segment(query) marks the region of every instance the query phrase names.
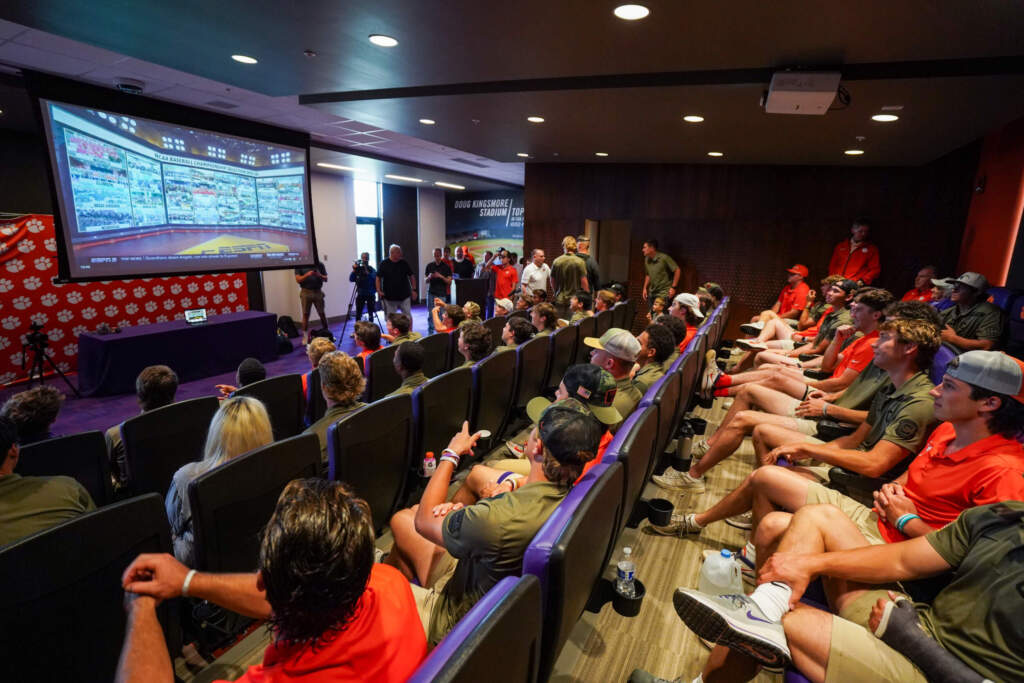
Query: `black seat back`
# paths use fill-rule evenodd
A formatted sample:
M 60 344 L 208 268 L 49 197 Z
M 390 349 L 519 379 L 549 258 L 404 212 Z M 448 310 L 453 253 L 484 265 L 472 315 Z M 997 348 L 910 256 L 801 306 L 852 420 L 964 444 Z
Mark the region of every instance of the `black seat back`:
M 252 397 L 261 401 L 266 408 L 271 424 L 275 441 L 294 436 L 302 432 L 304 427 L 305 398 L 303 394 L 301 375 L 296 373 L 277 376 L 258 381 L 238 389 L 233 395 Z
M 588 337 L 595 337 L 595 326 L 596 322 L 595 317 L 591 316 L 582 319 L 576 325 L 578 332 L 578 341 L 576 347 L 576 353 L 573 364 L 588 363 L 589 359 L 591 348 L 584 344 L 584 339 Z
M 519 317 L 530 321 L 530 314 L 529 310 L 518 309 L 514 311 L 507 316 L 510 318 L 515 317 Z
M 121 575 L 139 553 L 171 553 L 171 539 L 162 497 L 153 493 L 106 506 L 0 548 L 0 653 L 3 657 L 2 681 L 106 682 L 113 681 L 124 637 L 125 619 Z M 181 648 L 176 601 L 164 601 L 156 610 L 171 652 Z
M 379 400 L 342 418 L 328 428 L 328 477 L 333 480 L 340 480 L 352 486 L 357 495 L 367 501 L 371 509 L 375 530 L 379 532 L 388 525 L 391 515 L 401 502 L 409 472 L 414 463 L 411 458 L 412 410 L 412 399 L 410 395 L 398 395 Z
M 595 327 L 593 336 L 598 337 L 602 336 L 605 332 L 613 326 L 614 311 L 610 310 L 602 311 L 594 316 L 595 320 Z
M 492 355 L 476 364 L 472 369 L 473 377 L 471 426 L 474 431 L 489 430 L 494 438 L 501 435 L 512 405 L 517 355 L 514 350 L 505 350 Z
M 613 315 L 612 321 L 612 326 L 623 329 L 629 329 L 629 325 L 627 324 L 628 306 L 625 301 L 620 301 L 615 304 L 612 309 Z
M 322 392 L 322 387 L 318 369 L 313 369 L 308 375 L 305 397 L 305 406 L 304 423 L 307 427 L 322 418 L 326 412 L 327 408 L 327 404 Z
M 627 309 L 626 316 L 626 322 L 625 329 L 632 331 L 632 327 L 636 318 L 637 310 L 637 301 L 634 297 L 626 300 Z
M 572 324 L 554 332 L 551 336 L 546 386 L 546 391 L 551 391 L 557 388 L 567 368 L 572 364 L 576 351 L 578 328 Z
M 690 358 L 684 361 L 685 365 L 679 371 L 669 374 L 657 389 L 653 397 L 652 402 L 658 413 L 658 438 L 653 451 L 655 459 L 666 450 L 678 427 L 683 415 L 686 402 L 680 400 L 680 392 L 685 371 L 688 366 L 692 365 Z M 652 468 L 654 463 L 652 458 Z
M 315 434 L 303 434 L 267 445 L 235 458 L 201 475 L 189 483 L 187 492 L 191 506 L 194 536 L 195 569 L 214 572 L 253 572 L 257 567 L 260 532 L 270 518 L 282 490 L 292 479 L 318 476 L 321 462 L 319 440 Z
M 504 316 L 497 316 L 483 321 L 484 326 L 491 331 L 492 350 L 498 346 L 503 344 L 501 337 L 504 327 L 508 323 L 508 318 Z
M 99 431 L 89 431 L 77 434 L 45 440 L 21 447 L 16 472 L 23 476 L 49 476 L 64 475 L 72 477 L 84 486 L 98 507 L 112 502 L 112 485 L 109 460 L 104 435 Z
M 551 335 L 544 335 L 535 337 L 517 347 L 516 351 L 518 359 L 516 372 L 517 376 L 514 407 L 518 409 L 525 408 L 526 403 L 544 392 L 549 348 Z
M 453 435 L 461 430 L 463 422 L 469 419 L 470 415 L 473 374 L 471 368 L 459 368 L 443 374 L 417 387 L 413 393 L 413 461 L 421 461 L 427 451 L 433 452 L 435 457 L 439 457 Z
M 219 407 L 218 399 L 211 396 L 182 401 L 141 414 L 125 421 L 121 427 L 121 435 L 125 448 L 127 468 L 131 489 L 135 494 L 153 492 L 165 495 L 174 473 L 185 464 L 202 460 L 204 446 L 210 422 Z
M 450 333 L 436 333 L 416 340 L 424 348 L 423 372 L 428 378 L 437 376 L 448 370 L 448 355 L 450 351 Z
M 365 393 L 367 402 L 372 402 L 382 398 L 400 387 L 402 380 L 394 368 L 394 360 L 399 344 L 394 344 L 383 347 L 369 355 L 367 364 L 369 371 Z

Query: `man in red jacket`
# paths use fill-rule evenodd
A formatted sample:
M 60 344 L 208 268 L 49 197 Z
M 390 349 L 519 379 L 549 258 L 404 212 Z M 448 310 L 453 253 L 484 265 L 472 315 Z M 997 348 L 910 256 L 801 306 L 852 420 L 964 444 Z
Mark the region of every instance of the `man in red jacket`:
M 868 240 L 870 229 L 870 225 L 867 219 L 859 218 L 854 221 L 851 230 L 851 238 L 836 245 L 831 258 L 829 268 L 829 274 L 837 274 L 865 285 L 870 284 L 881 272 L 878 248 Z

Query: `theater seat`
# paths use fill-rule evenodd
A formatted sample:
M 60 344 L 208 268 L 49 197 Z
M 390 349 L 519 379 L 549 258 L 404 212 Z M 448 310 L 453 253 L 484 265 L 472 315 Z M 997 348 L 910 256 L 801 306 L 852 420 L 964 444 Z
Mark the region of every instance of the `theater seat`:
M 271 423 L 275 440 L 285 439 L 301 433 L 304 427 L 305 400 L 302 389 L 301 374 L 292 373 L 265 379 L 240 388 L 235 392 L 233 396 L 246 396 L 258 399 L 265 405 Z
M 320 419 L 325 415 L 327 408 L 326 400 L 323 395 L 320 377 L 318 369 L 312 369 L 308 375 L 305 397 L 305 409 L 303 422 L 306 428 Z
M 553 665 L 603 573 L 610 557 L 614 535 L 621 510 L 623 479 L 623 471 L 620 462 L 595 465 L 563 500 L 538 532 L 524 554 L 523 573 L 537 576 L 541 584 L 544 623 L 540 659 L 539 680 L 548 680 Z
M 501 435 L 512 404 L 517 354 L 512 350 L 505 350 L 492 355 L 474 365 L 472 369 L 473 381 L 472 393 L 473 397 L 470 420 L 473 431 L 488 430 L 492 435 L 492 444 Z
M 523 310 L 515 310 L 507 316 L 508 318 L 519 317 L 529 321 L 530 319 L 530 314 L 528 310 Z
M 594 317 L 595 321 L 594 337 L 601 337 L 605 332 L 613 326 L 614 313 L 611 309 L 597 313 Z
M 517 356 L 515 389 L 513 405 L 513 413 L 508 426 L 514 426 L 516 420 L 520 422 L 525 413 L 525 406 L 530 400 L 543 394 L 547 372 L 547 365 L 551 335 L 535 337 L 517 347 L 516 352 Z
M 184 464 L 201 460 L 209 425 L 220 404 L 217 398 L 210 396 L 183 401 L 143 413 L 127 420 L 120 426 L 121 437 L 125 447 L 128 476 L 131 490 L 136 494 L 154 492 L 165 495 L 175 472 Z
M 584 345 L 584 339 L 588 337 L 595 337 L 595 330 L 596 320 L 592 316 L 581 319 L 576 325 L 578 332 L 578 339 L 576 347 L 576 352 L 573 364 L 588 363 L 591 347 Z
M 958 351 L 950 345 L 944 343 L 938 349 L 933 359 L 930 371 L 929 376 L 933 384 L 938 385 L 941 383 L 947 366 L 952 359 L 958 355 Z
M 633 412 L 621 426 L 604 454 L 603 462 L 610 463 L 617 461 L 621 463 L 624 469 L 622 496 L 622 512 L 615 531 L 615 538 L 632 518 L 632 511 L 639 498 L 652 467 L 654 449 L 659 437 L 658 431 L 659 427 L 658 408 L 652 405 L 648 405 Z
M 1011 303 L 1008 314 L 1007 333 L 1006 337 L 1007 339 L 1005 349 L 1009 354 L 1020 359 L 1024 357 L 1024 294 L 1018 294 Z
M 45 440 L 21 447 L 16 472 L 23 476 L 50 476 L 65 475 L 73 478 L 83 485 L 98 507 L 109 504 L 113 499 L 110 467 L 105 438 L 101 431 L 89 431 L 77 434 Z
M 394 359 L 399 345 L 390 345 L 381 348 L 369 355 L 367 364 L 369 372 L 367 376 L 367 383 L 365 392 L 366 402 L 372 402 L 380 399 L 400 387 L 402 380 L 394 368 Z
M 454 434 L 461 430 L 463 422 L 469 419 L 473 377 L 471 368 L 459 368 L 440 375 L 417 387 L 412 394 L 413 428 L 413 462 L 421 462 L 426 452 L 431 451 L 438 459 Z
M 996 287 L 990 287 L 987 291 L 989 301 L 1005 312 L 1008 312 L 1015 294 L 1015 291 L 1006 287 L 998 286 Z
M 505 326 L 508 322 L 508 318 L 504 316 L 497 316 L 486 320 L 482 323 L 491 333 L 492 344 L 491 348 L 492 352 L 498 346 L 502 344 L 501 335 Z
M 429 378 L 436 377 L 447 370 L 449 360 L 448 356 L 451 342 L 449 333 L 442 332 L 423 337 L 415 342 L 424 348 L 423 373 Z
M 653 384 L 639 405 L 641 409 L 651 406 L 657 411 L 658 415 L 657 439 L 654 445 L 651 461 L 646 479 L 654 468 L 658 458 L 664 453 L 675 434 L 681 421 L 686 401 L 680 399 L 684 372 L 678 370 L 667 374 Z
M 260 531 L 270 518 L 282 490 L 293 479 L 318 476 L 321 462 L 319 441 L 315 434 L 304 434 L 273 443 L 237 457 L 191 481 L 188 490 L 193 520 L 195 569 L 214 572 L 252 572 L 257 566 Z
M 0 548 L 0 653 L 4 654 L 0 680 L 11 681 L 109 682 L 113 681 L 124 636 L 125 616 L 121 578 L 123 571 L 139 553 L 171 553 L 170 534 L 162 496 L 153 493 L 107 506 Z M 181 649 L 177 601 L 164 601 L 156 610 L 171 653 Z
M 615 304 L 612 309 L 613 315 L 612 322 L 612 326 L 623 329 L 630 329 L 627 322 L 628 306 L 625 301 L 620 301 Z
M 551 336 L 549 352 L 547 376 L 545 391 L 552 392 L 557 389 L 567 368 L 571 365 L 576 352 L 577 336 L 578 331 L 577 327 L 570 325 L 554 332 Z
M 387 527 L 390 517 L 401 502 L 414 460 L 410 451 L 412 428 L 412 397 L 407 394 L 382 399 L 344 417 L 328 428 L 328 478 L 348 483 L 370 506 L 375 529 L 378 533 Z
M 631 331 L 637 315 L 637 299 L 632 298 L 625 300 L 627 306 L 626 319 L 626 324 L 625 328 Z
M 472 607 L 430 654 L 409 679 L 409 683 L 475 683 L 498 679 L 512 683 L 533 683 L 538 680 L 538 669 L 542 623 L 540 583 L 535 576 L 525 575 L 521 577 L 506 577 L 500 581 Z

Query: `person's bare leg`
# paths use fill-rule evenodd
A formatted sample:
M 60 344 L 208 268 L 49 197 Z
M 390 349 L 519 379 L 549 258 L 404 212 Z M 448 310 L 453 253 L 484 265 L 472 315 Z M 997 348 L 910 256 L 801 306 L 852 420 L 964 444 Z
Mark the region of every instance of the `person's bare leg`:
M 746 383 L 762 381 L 767 379 L 772 376 L 773 371 L 752 370 L 729 375 L 731 381 L 726 392 L 728 396 L 736 396 L 741 386 Z
M 729 683 L 741 681 L 748 681 L 755 677 L 760 669 L 760 665 L 757 661 L 741 652 L 733 650 L 721 645 L 715 645 L 712 650 L 706 663 L 701 676 L 704 683 Z
M 736 415 L 741 411 L 749 409 L 751 406 L 748 393 L 740 389 L 734 397 L 734 401 L 722 419 L 717 430 L 709 437 L 706 440 L 709 445 L 714 445 L 720 439 L 719 435 L 731 422 Z
M 772 509 L 761 513 L 759 522 L 754 529 L 751 539 L 755 547 L 756 571 L 759 572 L 764 562 L 777 548 L 778 544 L 788 529 L 793 517 L 792 513 L 779 511 Z M 755 496 L 754 508 L 758 508 L 761 502 L 760 497 Z
M 387 560 L 410 579 L 414 578 L 424 587 L 434 564 L 446 550 L 420 535 L 415 528 L 415 516 L 418 506 L 396 512 L 390 520 L 390 526 L 394 539 L 394 546 Z
M 750 351 L 744 351 L 733 365 L 731 371 L 735 373 L 741 372 L 750 369 L 753 363 L 754 352 Z
M 752 439 L 758 463 L 763 463 L 768 452 L 780 446 L 793 443 L 804 442 L 808 438 L 804 434 L 781 423 L 770 423 L 766 421 L 755 426 L 752 431 Z
M 770 364 L 791 365 L 795 365 L 797 359 L 787 356 L 783 350 L 774 351 L 760 351 L 755 357 L 754 366 L 759 369 L 764 365 Z
M 794 330 L 780 318 L 775 318 L 767 322 L 757 338 L 758 342 L 763 343 L 772 340 L 788 340 L 792 335 Z
M 802 400 L 807 392 L 809 384 L 791 373 L 785 368 L 771 370 L 766 378 L 759 380 L 759 383 L 766 387 L 783 393 L 797 399 Z M 755 372 L 764 372 L 762 369 Z
M 801 605 L 784 615 L 782 622 L 794 667 L 814 683 L 824 682 L 829 657 L 831 640 L 832 614 L 806 605 Z
M 701 526 L 752 510 L 755 494 L 763 494 L 776 506 L 788 509 L 795 509 L 804 504 L 806 500 L 806 490 L 810 482 L 789 472 L 784 467 L 763 467 L 754 471 L 735 489 L 706 511 L 695 514 L 695 521 Z
M 481 498 L 483 486 L 488 483 L 496 482 L 503 471 L 484 465 L 473 465 L 463 484 L 452 498 L 450 502 L 468 505 L 475 504 Z
M 721 427 L 714 433 L 716 438 L 713 444 L 709 439 L 710 448 L 698 461 L 694 461 L 689 472 L 690 476 L 696 478 L 701 476 L 710 469 L 736 451 L 742 443 L 744 438 L 760 425 L 768 425 L 786 427 L 794 425 L 792 418 L 751 410 L 744 410 L 737 413 L 727 426 Z M 744 385 L 748 387 L 757 387 L 757 385 Z

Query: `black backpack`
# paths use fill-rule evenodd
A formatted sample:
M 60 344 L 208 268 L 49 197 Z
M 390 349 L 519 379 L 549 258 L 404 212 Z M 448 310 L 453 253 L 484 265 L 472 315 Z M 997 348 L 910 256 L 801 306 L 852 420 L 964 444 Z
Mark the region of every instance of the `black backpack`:
M 277 320 L 277 329 L 285 333 L 288 338 L 296 338 L 300 336 L 298 329 L 294 321 L 290 316 L 285 315 L 283 316 L 279 316 Z
M 336 340 L 333 334 L 327 327 L 315 330 L 310 333 L 310 338 L 317 337 L 324 337 L 328 339 L 335 344 Z

